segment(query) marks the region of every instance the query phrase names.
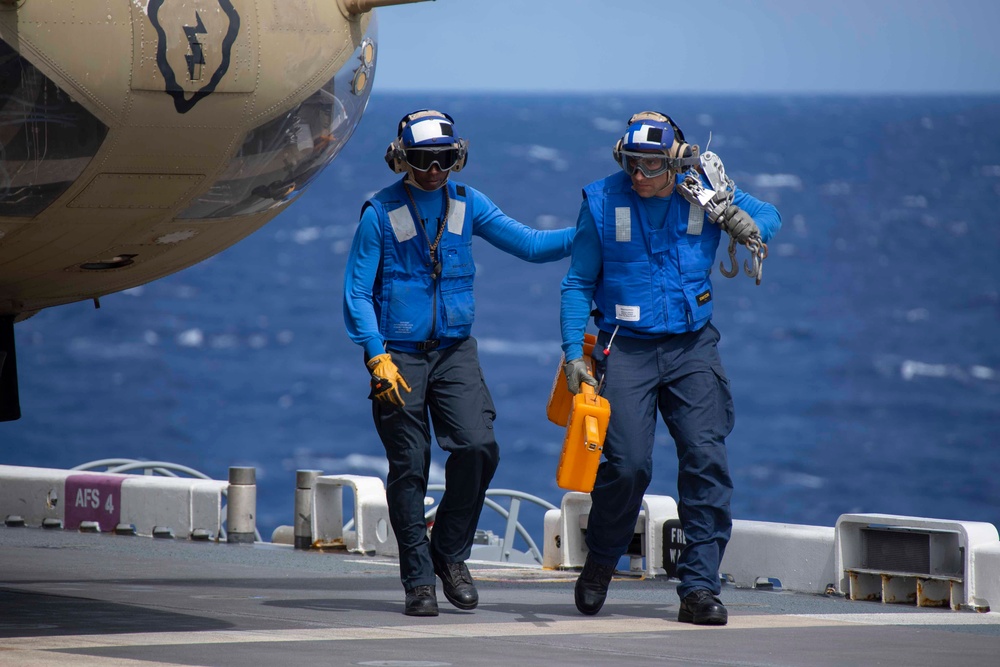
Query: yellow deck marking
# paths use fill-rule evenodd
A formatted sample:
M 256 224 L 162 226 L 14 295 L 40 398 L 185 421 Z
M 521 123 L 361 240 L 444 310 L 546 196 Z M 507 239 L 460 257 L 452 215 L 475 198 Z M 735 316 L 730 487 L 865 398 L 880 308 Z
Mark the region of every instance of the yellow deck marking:
M 807 618 L 852 624 L 884 626 L 945 626 L 968 625 L 1000 625 L 1000 612 L 981 613 L 961 612 L 954 612 L 947 610 L 943 610 L 936 612 L 926 612 L 900 613 L 896 612 L 845 614 L 804 614 L 799 616 Z
M 608 634 L 627 634 L 706 630 L 706 628 L 664 619 L 620 618 L 602 618 L 552 621 L 548 622 L 536 618 L 529 622 L 481 623 L 455 623 L 440 617 L 419 625 L 389 626 L 361 628 L 355 627 L 335 627 L 319 629 L 277 630 L 241 630 L 186 632 L 72 635 L 49 637 L 6 638 L 0 657 L 7 657 L 19 650 L 42 651 L 145 646 L 198 645 L 237 643 L 372 640 L 526 637 L 603 633 Z M 844 625 L 843 621 L 800 616 L 743 615 L 730 617 L 727 628 L 707 628 L 714 631 L 736 630 L 756 628 L 799 628 Z
M 52 667 L 56 665 L 71 665 L 75 667 L 177 667 L 177 663 L 168 663 L 156 661 L 126 659 L 122 658 L 110 658 L 102 656 L 90 656 L 77 654 L 70 656 L 64 655 L 58 656 L 45 651 L 32 651 L 26 650 L 6 651 L 0 650 L 0 667 Z M 209 667 L 205 666 L 185 664 L 185 667 Z

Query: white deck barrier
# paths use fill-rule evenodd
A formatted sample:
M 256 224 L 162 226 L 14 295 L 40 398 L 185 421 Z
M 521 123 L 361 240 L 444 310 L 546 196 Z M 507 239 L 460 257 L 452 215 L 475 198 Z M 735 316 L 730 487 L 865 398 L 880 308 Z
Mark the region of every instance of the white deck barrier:
M 132 524 L 139 535 L 151 535 L 155 528 L 169 528 L 177 538 L 187 538 L 197 531 L 206 531 L 209 537 L 214 538 L 220 534 L 222 527 L 222 494 L 230 485 L 225 481 L 134 475 L 127 475 L 122 484 L 121 523 Z
M 956 610 L 961 608 L 986 609 L 993 604 L 1000 608 L 1000 598 L 996 596 L 998 586 L 985 583 L 984 590 L 979 590 L 979 582 L 997 582 L 999 570 L 993 570 L 989 578 L 979 572 L 980 566 L 992 563 L 999 539 L 996 527 L 989 523 L 960 521 L 877 514 L 844 514 L 838 518 L 835 552 L 839 591 L 855 600 L 880 600 L 886 603 L 907 603 L 919 606 L 949 606 Z
M 138 535 L 169 534 L 178 538 L 188 538 L 197 531 L 200 536 L 216 538 L 222 530 L 222 497 L 229 484 L 224 481 L 172 477 L 86 472 L 67 470 L 0 465 L 0 515 L 8 522 L 20 519 L 26 525 L 57 525 L 69 530 L 87 529 L 111 532 L 120 526 L 131 525 Z
M 737 520 L 720 569 L 737 587 L 754 587 L 763 579 L 779 581 L 783 590 L 812 593 L 829 592 L 829 584 L 850 598 L 929 606 L 1000 610 L 1000 537 L 993 524 L 876 514 L 844 514 L 835 528 Z M 220 536 L 223 522 L 223 496 L 230 485 L 225 481 L 0 465 L 0 515 L 8 525 L 52 526 L 108 532 L 130 525 L 139 535 L 170 534 L 178 538 Z M 384 486 L 380 478 L 349 475 L 317 476 L 312 503 L 311 531 L 315 546 L 339 544 L 354 552 L 398 557 L 398 547 L 390 527 Z M 570 492 L 563 496 L 561 508 L 547 511 L 544 518 L 543 568 L 582 568 L 587 552 L 584 536 L 591 507 L 590 494 Z M 670 496 L 645 496 L 635 531 L 641 538 L 645 577 L 665 574 L 665 523 L 677 521 L 677 505 Z M 344 524 L 343 487 L 352 489 L 353 523 Z
M 974 548 L 972 554 L 972 564 L 974 568 L 974 581 L 976 598 L 990 607 L 995 612 L 1000 612 L 1000 542 L 980 545 Z
M 569 491 L 563 497 L 560 510 L 550 510 L 545 514 L 544 527 L 543 567 L 571 569 L 583 567 L 588 551 L 585 542 L 585 531 L 591 505 L 590 494 Z M 663 528 L 666 521 L 678 518 L 675 500 L 668 496 L 646 495 L 643 500 L 642 507 L 634 532 L 641 535 L 644 563 L 643 570 L 644 576 L 651 577 L 664 574 L 663 561 Z
M 835 528 L 740 520 L 734 520 L 732 534 L 719 570 L 740 587 L 756 587 L 761 579 L 779 580 L 781 589 L 804 592 L 824 593 L 829 585 L 836 581 L 834 555 Z
M 818 594 L 838 592 L 850 598 L 925 606 L 949 606 L 953 609 L 1000 610 L 1000 538 L 993 524 L 871 514 L 845 514 L 831 527 L 734 520 L 732 535 L 719 571 L 738 587 L 758 587 L 763 583 L 778 584 L 782 590 Z M 543 567 L 554 569 L 582 568 L 587 552 L 584 534 L 591 505 L 590 494 L 571 492 L 564 495 L 561 509 L 545 512 Z M 636 531 L 642 533 L 647 577 L 664 573 L 664 522 L 677 516 L 673 498 L 647 495 Z
M 398 546 L 389 519 L 385 488 L 380 478 L 354 475 L 320 475 L 314 480 L 311 533 L 313 545 L 319 547 L 342 546 L 353 552 L 398 557 Z M 343 494 L 343 487 L 351 488 L 353 504 L 353 530 L 345 529 Z

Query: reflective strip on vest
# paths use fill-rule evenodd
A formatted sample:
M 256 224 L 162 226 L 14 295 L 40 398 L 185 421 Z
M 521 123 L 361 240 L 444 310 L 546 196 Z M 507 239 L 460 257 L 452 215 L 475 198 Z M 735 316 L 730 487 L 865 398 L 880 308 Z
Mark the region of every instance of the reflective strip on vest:
M 631 209 L 628 207 L 615 207 L 615 240 L 618 242 L 631 242 Z
M 449 212 L 447 223 L 447 229 L 449 233 L 461 235 L 463 231 L 465 216 L 466 202 L 463 200 L 450 199 Z
M 404 205 L 387 213 L 396 238 L 398 242 L 402 243 L 416 236 L 417 233 L 415 224 L 411 214 L 407 206 Z
M 704 213 L 702 209 L 690 204 L 689 211 L 687 229 L 687 235 L 701 235 L 703 226 L 704 217 Z

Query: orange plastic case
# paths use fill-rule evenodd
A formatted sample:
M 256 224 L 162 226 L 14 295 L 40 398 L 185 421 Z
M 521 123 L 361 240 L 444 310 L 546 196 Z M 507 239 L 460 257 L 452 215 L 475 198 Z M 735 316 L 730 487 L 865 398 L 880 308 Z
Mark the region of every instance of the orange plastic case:
M 610 415 L 610 404 L 606 399 L 596 394 L 593 387 L 583 383 L 581 394 L 573 395 L 569 391 L 563 369 L 564 357 L 560 360 L 547 408 L 547 416 L 550 421 L 567 429 L 556 476 L 558 486 L 563 489 L 589 493 L 593 489 Z M 585 334 L 584 347 L 584 358 L 590 372 L 594 373 L 592 354 L 597 339 L 593 334 Z
M 584 382 L 581 393 L 574 396 L 562 452 L 556 476 L 557 484 L 562 489 L 589 493 L 593 489 L 598 468 L 603 450 L 603 445 L 610 416 L 610 406 L 608 401 L 594 392 L 594 388 Z

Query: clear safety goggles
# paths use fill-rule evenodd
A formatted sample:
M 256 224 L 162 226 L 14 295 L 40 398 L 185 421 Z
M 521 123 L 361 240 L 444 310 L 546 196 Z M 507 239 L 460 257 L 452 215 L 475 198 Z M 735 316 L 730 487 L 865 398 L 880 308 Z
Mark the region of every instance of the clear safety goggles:
M 668 172 L 673 165 L 674 161 L 661 154 L 654 153 L 621 151 L 619 155 L 619 164 L 624 171 L 631 176 L 638 170 L 647 178 L 652 178 Z
M 461 157 L 461 153 L 459 149 L 453 146 L 410 148 L 405 150 L 406 160 L 410 167 L 424 173 L 436 164 L 441 171 L 449 171 L 457 165 Z

